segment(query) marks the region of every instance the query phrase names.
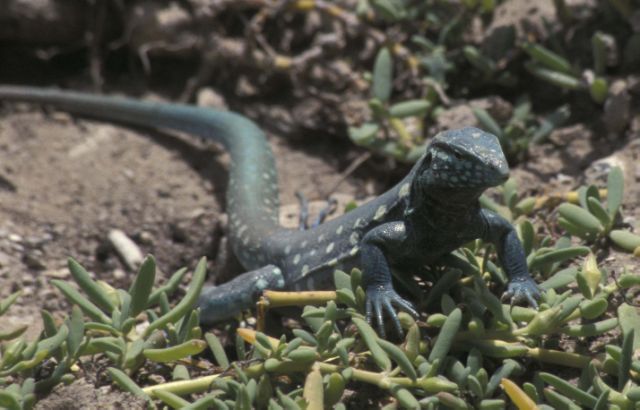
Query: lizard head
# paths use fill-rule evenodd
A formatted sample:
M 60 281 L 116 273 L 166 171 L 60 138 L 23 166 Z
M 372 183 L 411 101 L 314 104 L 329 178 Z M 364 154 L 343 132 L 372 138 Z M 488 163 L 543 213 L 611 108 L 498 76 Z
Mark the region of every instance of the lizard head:
M 426 151 L 418 168 L 418 181 L 428 191 L 453 191 L 457 193 L 475 193 L 479 194 L 487 188 L 501 184 L 508 179 L 509 171 L 508 164 L 500 145 L 498 138 L 494 135 L 473 127 L 466 127 L 460 129 L 445 131 L 435 136 Z

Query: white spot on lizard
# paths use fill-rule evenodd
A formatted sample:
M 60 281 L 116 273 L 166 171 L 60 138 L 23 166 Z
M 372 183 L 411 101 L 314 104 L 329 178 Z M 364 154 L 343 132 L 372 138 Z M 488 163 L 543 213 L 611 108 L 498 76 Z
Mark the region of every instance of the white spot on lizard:
M 376 211 L 374 216 L 373 219 L 377 221 L 383 218 L 386 213 L 387 209 L 385 205 L 381 205 Z
M 410 191 L 410 183 L 404 183 L 400 188 L 398 194 L 399 197 L 402 198 L 408 195 Z

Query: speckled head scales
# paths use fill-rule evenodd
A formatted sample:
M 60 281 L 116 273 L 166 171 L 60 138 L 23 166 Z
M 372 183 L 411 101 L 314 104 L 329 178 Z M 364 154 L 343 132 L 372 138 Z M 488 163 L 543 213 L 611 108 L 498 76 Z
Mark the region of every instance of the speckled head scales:
M 467 127 L 439 133 L 434 137 L 422 160 L 421 171 L 421 182 L 433 188 L 470 189 L 482 189 L 502 183 L 508 178 L 509 170 L 507 162 L 496 136 L 473 127 Z

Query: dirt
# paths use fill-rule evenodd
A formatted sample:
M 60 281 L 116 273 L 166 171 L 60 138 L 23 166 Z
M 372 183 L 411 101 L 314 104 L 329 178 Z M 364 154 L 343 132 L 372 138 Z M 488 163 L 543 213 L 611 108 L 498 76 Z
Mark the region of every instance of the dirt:
M 147 408 L 145 401 L 129 393 L 124 393 L 117 389 L 110 386 L 104 386 L 97 388 L 92 384 L 88 383 L 85 379 L 80 379 L 67 386 L 63 385 L 57 386 L 47 397 L 37 403 L 35 410 L 90 410 L 107 409 L 118 410 L 122 409 L 141 410 Z

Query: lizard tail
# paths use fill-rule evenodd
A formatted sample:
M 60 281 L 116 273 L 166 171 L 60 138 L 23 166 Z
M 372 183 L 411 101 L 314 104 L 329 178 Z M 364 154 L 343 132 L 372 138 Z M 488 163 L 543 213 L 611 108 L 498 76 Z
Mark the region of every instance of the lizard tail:
M 51 89 L 16 86 L 0 86 L 0 101 L 19 101 L 50 105 L 68 112 L 101 120 L 114 121 L 145 127 L 171 129 L 196 135 L 223 144 L 230 154 L 231 160 L 227 199 L 230 227 L 230 237 L 232 248 L 245 268 L 254 269 L 261 266 L 267 250 L 263 240 L 281 228 L 278 222 L 279 202 L 275 161 L 264 134 L 252 121 L 238 114 L 188 105 L 153 102 Z

